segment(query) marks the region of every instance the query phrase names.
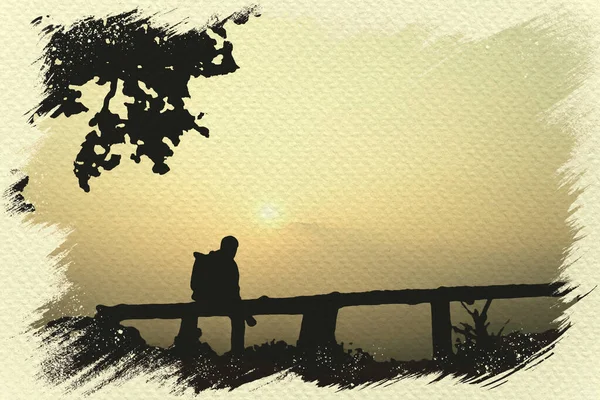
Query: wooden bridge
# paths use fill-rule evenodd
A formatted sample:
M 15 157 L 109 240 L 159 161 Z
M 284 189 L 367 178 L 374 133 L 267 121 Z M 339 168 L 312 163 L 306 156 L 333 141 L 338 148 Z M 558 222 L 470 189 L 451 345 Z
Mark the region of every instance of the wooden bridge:
M 344 293 L 334 292 L 329 294 L 283 298 L 271 298 L 264 296 L 257 299 L 242 300 L 234 309 L 198 303 L 149 304 L 105 306 L 98 304 L 96 318 L 119 322 L 124 320 L 141 319 L 181 319 L 182 323 L 176 341 L 198 340 L 199 335 L 197 325 L 198 317 L 230 316 L 232 320 L 232 351 L 240 351 L 244 349 L 245 324 L 243 322 L 244 316 L 267 315 L 303 315 L 300 333 L 297 345 L 301 347 L 310 347 L 335 343 L 335 333 L 338 310 L 343 307 L 371 305 L 398 304 L 412 305 L 429 303 L 431 308 L 433 352 L 434 359 L 453 355 L 450 302 L 459 301 L 471 304 L 476 300 L 528 298 L 535 297 L 559 297 L 570 292 L 563 282 L 548 284 L 527 284 L 486 286 L 440 287 L 436 289 L 413 289 Z

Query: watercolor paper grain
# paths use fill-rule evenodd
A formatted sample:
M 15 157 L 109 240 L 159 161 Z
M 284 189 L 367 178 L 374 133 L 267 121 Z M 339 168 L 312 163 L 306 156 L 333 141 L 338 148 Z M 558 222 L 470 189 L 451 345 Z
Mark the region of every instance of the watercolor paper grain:
M 28 201 L 35 205 L 41 222 L 62 222 L 62 232 L 6 217 L 6 286 L 7 336 L 3 352 L 19 343 L 24 358 L 35 355 L 16 370 L 7 364 L 15 396 L 31 397 L 38 391 L 57 396 L 33 375 L 40 352 L 24 329 L 41 316 L 30 312 L 54 299 L 47 313 L 71 316 L 81 306 L 88 315 L 102 294 L 123 293 L 122 302 L 159 302 L 165 287 L 179 287 L 192 268 L 184 253 L 212 232 L 224 232 L 240 226 L 248 247 L 240 262 L 243 297 L 278 296 L 396 288 L 491 284 L 478 274 L 483 265 L 496 265 L 494 283 L 535 283 L 556 279 L 560 265 L 547 266 L 559 258 L 570 232 L 563 223 L 574 199 L 585 236 L 575 244 L 563 277 L 572 275 L 584 294 L 594 286 L 594 125 L 597 39 L 593 27 L 597 11 L 591 3 L 540 3 L 535 6 L 444 4 L 390 6 L 343 3 L 318 7 L 307 3 L 261 4 L 261 16 L 230 31 L 240 71 L 189 87 L 193 97 L 207 96 L 197 107 L 206 109 L 212 135 L 207 141 L 186 133 L 169 164 L 171 171 L 161 177 L 152 173 L 152 163 L 136 164 L 126 159 L 115 169 L 90 180 L 91 191 L 100 193 L 93 201 L 78 186 L 70 168 L 81 142 L 55 136 L 50 140 L 28 126 L 23 115 L 40 100 L 34 91 L 39 65 L 28 65 L 41 54 L 36 30 L 28 23 L 39 15 L 52 15 L 57 23 L 70 24 L 84 16 L 126 11 L 137 6 L 150 12 L 161 8 L 147 4 L 66 5 L 44 3 L 12 16 L 4 23 L 7 44 L 3 81 L 9 84 L 5 102 L 7 121 L 3 145 L 7 186 L 13 178 L 8 170 L 28 166 L 40 179 L 30 179 Z M 379 391 L 409 395 L 427 390 L 494 398 L 547 391 L 564 397 L 585 393 L 592 398 L 597 386 L 583 376 L 593 370 L 593 312 L 595 291 L 567 312 L 574 324 L 547 361 L 511 377 L 505 385 L 491 391 L 447 381 L 425 386 L 426 380 L 404 380 L 390 386 L 343 393 L 348 396 L 379 396 Z M 406 320 L 418 320 L 422 310 L 382 310 L 380 320 L 392 313 L 404 316 L 373 340 L 401 356 L 419 358 L 432 345 L 421 339 L 430 327 L 406 329 Z M 203 9 L 183 2 L 161 18 L 175 22 L 190 17 L 189 23 L 203 25 L 214 11 L 233 12 L 248 4 Z M 125 226 L 136 210 L 149 216 L 138 236 L 127 230 L 110 239 L 116 248 L 101 242 L 112 226 L 94 223 L 99 213 L 117 226 Z M 361 313 L 340 314 L 337 335 L 349 341 L 370 337 L 369 325 L 360 327 Z M 258 391 L 314 394 L 334 392 L 289 378 L 292 382 L 254 383 Z M 578 184 L 584 189 L 577 199 L 567 192 L 557 194 L 553 171 L 566 163 L 569 173 L 583 172 Z M 150 394 L 165 391 L 137 377 L 120 386 L 108 387 L 92 396 L 112 398 L 118 391 Z M 186 224 L 185 199 L 194 198 L 196 211 L 204 204 L 221 204 L 220 211 L 204 212 L 211 228 L 203 233 L 193 221 Z M 67 267 L 55 272 L 44 258 L 62 244 L 65 259 L 84 266 L 104 258 L 92 271 Z M 538 324 L 547 324 L 563 311 L 531 312 L 541 305 L 522 303 L 518 309 Z M 273 333 L 292 341 L 298 333 L 287 330 L 295 321 L 279 325 L 274 318 L 254 340 Z M 276 270 L 285 270 L 285 286 L 264 265 L 273 264 L 272 248 L 284 249 L 290 260 L 280 258 Z M 165 286 L 153 287 L 136 278 L 137 262 L 157 271 L 152 280 Z M 75 136 L 88 120 L 56 130 L 57 120 L 47 120 L 47 135 L 69 132 Z M 280 218 L 287 222 L 287 236 L 266 237 L 279 227 L 264 222 Z M 157 242 L 182 257 L 168 258 L 148 251 Z M 379 280 L 369 281 L 358 266 L 372 264 L 379 269 Z M 178 232 L 184 243 L 167 243 L 161 237 L 165 223 L 169 232 Z M 421 272 L 429 282 L 411 281 L 410 265 L 426 265 Z M 147 326 L 140 330 L 157 344 L 169 340 Z M 127 181 L 137 185 L 120 204 L 115 202 Z M 554 374 L 571 376 L 551 387 L 541 383 Z M 404 250 L 390 255 L 381 250 L 397 239 Z M 194 186 L 182 185 L 190 176 L 211 176 Z M 404 330 L 403 345 L 394 350 L 395 333 Z M 515 315 L 515 308 L 497 302 L 506 317 Z M 303 278 L 319 274 L 324 265 L 330 272 L 308 283 Z M 213 248 L 222 233 L 200 242 Z M 520 257 L 506 257 L 506 249 L 521 248 Z M 107 267 L 126 257 L 131 257 L 114 272 Z M 377 232 L 380 241 L 368 242 L 366 232 Z M 449 259 L 464 269 L 454 270 L 443 264 Z M 402 259 L 404 275 L 391 273 Z M 293 269 L 293 261 L 316 269 Z M 525 264 L 541 266 L 535 270 L 513 267 Z M 231 185 L 228 176 L 250 184 Z M 182 301 L 190 295 L 174 289 L 173 300 L 181 293 Z M 243 396 L 244 386 L 226 395 Z M 160 208 L 170 194 L 171 208 Z M 135 196 L 141 192 L 157 194 L 151 198 Z M 258 231 L 265 235 L 262 242 L 253 239 Z M 514 175 L 515 171 L 530 172 L 530 176 Z M 114 284 L 120 280 L 132 291 Z M 576 350 L 587 340 L 586 351 Z M 175 274 L 160 265 L 172 265 Z M 337 206 L 343 195 L 345 208 Z M 206 158 L 197 163 L 199 151 Z M 299 251 L 305 245 L 315 251 Z M 389 181 L 400 183 L 391 190 Z

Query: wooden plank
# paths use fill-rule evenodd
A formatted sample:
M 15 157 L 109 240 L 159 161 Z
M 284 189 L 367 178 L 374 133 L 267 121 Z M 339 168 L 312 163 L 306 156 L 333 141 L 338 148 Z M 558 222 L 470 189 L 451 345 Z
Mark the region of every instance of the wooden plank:
M 459 287 L 442 287 L 435 289 L 417 289 L 363 292 L 353 293 L 335 293 L 311 296 L 304 296 L 285 298 L 274 298 L 262 297 L 258 299 L 243 300 L 241 304 L 246 315 L 304 314 L 309 310 L 323 307 L 328 305 L 338 309 L 342 307 L 365 305 L 398 304 L 406 304 L 410 305 L 440 301 L 464 301 L 468 302 L 483 299 L 500 299 L 538 297 L 556 297 L 566 294 L 572 289 L 559 291 L 565 283 L 558 282 L 551 284 L 478 286 L 474 287 L 465 286 Z M 219 316 L 229 316 L 233 310 L 214 306 L 192 303 L 120 305 L 109 307 L 101 305 L 97 306 L 97 317 L 109 317 L 118 321 L 130 319 L 177 319 L 191 313 L 200 317 Z

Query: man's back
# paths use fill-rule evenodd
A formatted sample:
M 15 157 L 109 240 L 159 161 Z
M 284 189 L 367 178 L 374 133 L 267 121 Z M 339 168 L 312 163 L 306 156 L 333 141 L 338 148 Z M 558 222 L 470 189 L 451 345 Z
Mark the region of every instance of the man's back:
M 197 301 L 203 301 L 224 303 L 240 300 L 239 287 L 239 271 L 235 260 L 219 250 L 217 251 L 212 251 L 207 255 L 199 253 L 193 253 L 196 259 L 193 272 L 191 285 L 194 292 L 192 298 Z

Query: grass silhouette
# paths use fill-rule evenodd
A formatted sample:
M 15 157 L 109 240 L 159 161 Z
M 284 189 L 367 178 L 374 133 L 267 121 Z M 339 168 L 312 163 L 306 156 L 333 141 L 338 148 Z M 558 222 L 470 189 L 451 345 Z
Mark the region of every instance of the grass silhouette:
M 137 329 L 88 317 L 63 317 L 48 324 L 37 332 L 50 352 L 42 365 L 42 376 L 53 384 L 65 384 L 69 391 L 94 380 L 93 392 L 110 383 L 141 372 L 153 373 L 166 383 L 166 378 L 175 378 L 176 385 L 172 388 L 173 392 L 180 392 L 191 387 L 197 392 L 207 389 L 234 389 L 246 383 L 279 373 L 296 375 L 308 382 L 314 382 L 320 386 L 334 385 L 342 389 L 351 389 L 361 385 L 371 385 L 432 374 L 432 381 L 451 375 L 459 377 L 462 382 L 496 384 L 499 379 L 491 379 L 504 373 L 509 374 L 540 358 L 549 351 L 562 332 L 557 330 L 535 333 L 513 332 L 507 335 L 493 335 L 484 347 L 471 340 L 458 340 L 455 356 L 445 359 L 400 361 L 396 360 L 376 361 L 373 356 L 361 349 L 345 349 L 343 343 L 309 350 L 290 345 L 282 341 L 272 341 L 248 347 L 240 354 L 225 353 L 219 356 L 208 344 L 199 341 L 193 346 L 179 347 L 174 345 L 166 349 L 147 345 Z

